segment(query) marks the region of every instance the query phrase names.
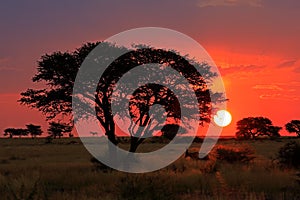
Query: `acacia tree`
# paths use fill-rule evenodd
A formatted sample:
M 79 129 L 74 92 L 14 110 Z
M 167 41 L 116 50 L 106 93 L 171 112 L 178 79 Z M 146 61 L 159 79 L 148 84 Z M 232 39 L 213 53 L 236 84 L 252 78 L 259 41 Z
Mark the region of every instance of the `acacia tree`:
M 286 124 L 285 125 L 285 129 L 290 133 L 296 133 L 299 138 L 300 136 L 300 120 L 292 120 Z
M 118 81 L 123 75 L 135 67 L 143 64 L 152 63 L 158 63 L 171 67 L 179 72 L 188 80 L 189 84 L 193 87 L 199 103 L 198 107 L 201 113 L 198 118 L 201 123 L 210 121 L 211 105 L 211 98 L 222 100 L 222 94 L 216 93 L 211 96 L 204 80 L 209 80 L 217 75 L 210 71 L 210 66 L 205 63 L 197 63 L 206 72 L 200 75 L 192 66 L 187 60 L 173 52 L 159 49 L 147 48 L 143 49 L 134 49 L 114 60 L 98 80 L 97 84 L 93 85 L 89 82 L 81 87 L 81 91 L 88 91 L 86 87 L 96 88 L 96 92 L 90 93 L 84 93 L 82 97 L 73 96 L 73 102 L 79 109 L 83 102 L 90 101 L 91 103 L 89 107 L 83 106 L 82 116 L 88 117 L 96 111 L 96 116 L 104 130 L 108 138 L 113 144 L 117 145 L 114 116 L 111 109 L 112 97 L 113 92 Z M 75 78 L 78 71 L 83 61 L 87 56 L 99 43 L 88 43 L 72 52 L 56 52 L 42 56 L 38 63 L 37 74 L 32 78 L 33 82 L 42 82 L 46 83 L 45 88 L 39 90 L 31 89 L 21 93 L 22 97 L 19 101 L 22 104 L 39 110 L 46 116 L 47 120 L 52 120 L 57 119 L 63 116 L 68 116 L 69 124 L 72 125 L 72 118 L 71 114 L 72 108 L 72 95 Z M 143 100 L 137 101 L 142 95 L 140 94 L 131 99 L 131 107 L 130 113 L 134 122 L 130 130 L 133 148 L 130 150 L 134 152 L 143 139 L 139 140 L 141 132 L 151 132 L 160 127 L 157 123 L 153 128 L 153 122 L 149 114 L 149 108 L 155 104 L 162 104 L 167 110 L 166 116 L 174 119 L 178 118 L 178 107 L 174 107 L 175 104 L 166 105 L 163 101 L 170 100 L 176 101 L 172 94 L 165 88 L 155 86 L 141 88 L 139 92 L 145 94 Z M 106 44 L 106 51 L 117 51 L 124 53 L 126 49 L 109 44 Z M 98 63 L 105 58 L 101 55 L 96 59 Z M 134 107 L 138 108 L 138 112 L 132 112 Z M 118 115 L 122 117 L 122 111 L 118 111 Z M 153 99 L 154 96 L 154 101 L 148 101 L 149 97 Z M 147 92 L 153 90 L 152 96 Z M 163 91 L 163 95 L 157 91 Z M 122 103 L 115 99 L 117 103 Z
M 8 137 L 13 138 L 13 136 L 19 136 L 20 139 L 23 136 L 27 136 L 29 133 L 27 129 L 17 128 L 18 129 L 14 128 L 8 128 L 4 130 L 4 136 L 10 136 Z
M 56 138 L 56 137 L 61 138 L 64 134 L 69 133 L 72 131 L 72 126 L 69 125 L 64 123 L 50 122 L 49 125 L 48 132 L 51 137 Z
M 117 58 L 105 71 L 100 80 L 97 91 L 96 101 L 100 101 L 107 100 L 107 105 L 111 106 L 111 102 L 114 101 L 117 108 L 127 108 L 124 102 L 118 101 L 125 94 L 131 94 L 126 91 L 132 85 L 140 85 L 137 83 L 144 83 L 144 80 L 147 80 L 147 74 L 154 74 L 161 78 L 169 85 L 176 85 L 179 89 L 179 94 L 174 94 L 169 88 L 158 84 L 145 84 L 136 89 L 132 95 L 129 104 L 129 108 L 131 120 L 128 130 L 131 137 L 131 144 L 130 151 L 134 152 L 139 144 L 156 131 L 162 128 L 166 121 L 171 121 L 176 125 L 181 116 L 180 109 L 184 109 L 191 115 L 195 115 L 201 124 L 210 121 L 212 102 L 219 102 L 225 100 L 222 93 L 209 93 L 208 84 L 218 75 L 210 71 L 211 67 L 206 63 L 200 63 L 193 61 L 181 56 L 174 52 L 161 49 L 149 48 L 142 48 L 140 49 L 135 49 Z M 153 67 L 143 68 L 142 76 L 129 75 L 130 81 L 123 85 L 119 81 L 124 74 L 130 74 L 130 71 L 137 66 L 149 64 L 150 63 L 157 63 L 162 67 L 171 68 L 176 71 L 187 80 L 188 84 L 183 84 L 177 77 L 167 76 L 160 70 L 155 71 Z M 166 120 L 157 120 L 155 124 L 152 116 L 161 114 L 159 109 L 154 113 L 149 112 L 151 107 L 157 103 L 164 107 L 166 112 L 162 113 L 166 118 Z M 196 95 L 198 105 L 191 105 L 187 96 L 193 95 L 184 93 L 190 87 Z M 100 106 L 95 108 L 100 115 L 101 119 L 104 115 L 106 106 Z M 186 100 L 180 106 L 176 95 L 183 97 Z M 115 111 L 123 119 L 125 109 Z M 116 83 L 121 90 L 116 90 L 116 96 L 112 97 L 113 89 L 115 89 Z M 201 75 L 196 69 L 195 65 L 203 70 Z M 200 111 L 196 113 L 193 111 L 193 107 Z M 189 121 L 188 116 L 184 121 Z M 110 111 L 107 112 L 111 115 Z
M 28 131 L 32 137 L 32 138 L 36 138 L 38 136 L 42 135 L 43 131 L 41 130 L 41 126 L 39 125 L 27 124 L 29 125 L 26 125 Z
M 32 108 L 37 109 L 43 113 L 46 117 L 46 120 L 51 121 L 56 119 L 59 120 L 63 117 L 65 123 L 71 126 L 73 122 L 72 115 L 72 95 L 74 83 L 77 73 L 82 63 L 87 56 L 100 42 L 95 43 L 86 43 L 81 47 L 72 52 L 60 52 L 60 51 L 49 54 L 43 55 L 38 62 L 37 72 L 31 80 L 36 83 L 39 82 L 45 83 L 45 87 L 42 89 L 27 89 L 27 91 L 21 93 L 22 97 L 18 100 L 22 105 L 26 105 Z M 115 136 L 115 127 L 113 119 L 108 108 L 108 101 L 104 95 L 102 102 L 98 101 L 94 102 L 104 108 L 103 117 L 96 116 L 105 130 L 105 134 L 107 135 L 109 140 L 115 144 L 117 144 Z M 87 116 L 94 112 L 95 107 L 91 107 L 89 112 L 85 113 Z M 95 99 L 95 94 L 88 94 L 84 97 Z M 107 44 L 107 48 L 116 49 Z
M 263 136 L 278 137 L 280 136 L 279 132 L 282 128 L 278 126 L 273 126 L 272 122 L 270 119 L 263 117 L 247 117 L 249 118 L 244 118 L 241 120 L 237 122 L 237 128 L 236 137 L 240 139 L 254 139 L 258 137 Z
M 33 82 L 38 83 L 40 82 L 45 84 L 45 87 L 42 89 L 28 89 L 24 92 L 20 93 L 22 97 L 18 100 L 21 104 L 40 111 L 46 116 L 46 120 L 50 121 L 56 119 L 63 117 L 65 122 L 69 124 L 72 123 L 72 119 L 71 115 L 72 109 L 72 93 L 73 87 L 77 72 L 83 61 L 88 54 L 99 43 L 86 43 L 81 47 L 77 49 L 73 52 L 62 52 L 58 51 L 51 54 L 46 54 L 42 56 L 40 60 L 38 60 L 37 72 L 32 79 Z
M 4 136 L 9 136 L 9 138 L 12 138 L 14 134 L 14 130 L 16 129 L 12 128 L 6 128 L 4 131 Z

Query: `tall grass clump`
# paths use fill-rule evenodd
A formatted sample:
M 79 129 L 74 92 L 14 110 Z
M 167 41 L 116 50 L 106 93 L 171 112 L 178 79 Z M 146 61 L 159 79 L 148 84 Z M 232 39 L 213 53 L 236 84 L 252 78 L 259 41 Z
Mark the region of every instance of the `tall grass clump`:
M 287 143 L 282 147 L 281 147 L 278 153 L 277 158 L 281 166 L 299 168 L 300 166 L 300 143 L 295 141 L 291 141 Z
M 225 161 L 229 163 L 248 163 L 254 159 L 254 150 L 247 146 L 233 147 L 220 145 L 216 147 L 214 153 L 217 160 L 221 161 Z

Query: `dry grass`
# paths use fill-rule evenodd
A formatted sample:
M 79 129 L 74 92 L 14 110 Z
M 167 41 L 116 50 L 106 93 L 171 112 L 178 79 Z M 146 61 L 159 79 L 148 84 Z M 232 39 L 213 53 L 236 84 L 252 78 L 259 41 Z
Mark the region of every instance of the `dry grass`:
M 197 160 L 187 160 L 182 157 L 168 167 L 155 172 L 144 174 L 128 174 L 112 170 L 107 172 L 96 170 L 90 161 L 91 157 L 81 144 L 68 144 L 72 139 L 55 140 L 53 144 L 45 144 L 43 139 L 0 139 L 0 193 L 1 199 L 81 199 L 208 199 L 300 199 L 300 186 L 297 181 L 296 170 L 292 169 L 281 170 L 272 160 L 275 156 L 278 150 L 286 141 L 279 142 L 275 141 L 250 141 L 241 143 L 233 140 L 222 141 L 218 144 L 225 148 L 241 148 L 245 145 L 255 150 L 255 159 L 248 164 L 236 163 L 229 163 L 217 159 L 213 152 L 207 161 Z M 162 144 L 145 144 L 148 151 L 152 145 L 155 149 Z M 199 144 L 193 144 L 194 151 L 199 148 Z

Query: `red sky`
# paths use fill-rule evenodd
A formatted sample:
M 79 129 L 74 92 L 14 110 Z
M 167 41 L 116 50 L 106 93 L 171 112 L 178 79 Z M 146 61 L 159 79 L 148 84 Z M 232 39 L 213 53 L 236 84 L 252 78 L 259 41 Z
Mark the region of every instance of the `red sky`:
M 173 1 L 169 0 L 157 3 L 132 0 L 125 3 L 121 1 L 101 2 L 95 0 L 85 4 L 78 0 L 74 1 L 42 1 L 38 2 L 31 0 L 25 2 L 9 1 L 0 3 L 0 25 L 1 29 L 0 46 L 0 131 L 7 127 L 24 127 L 27 122 L 46 125 L 45 120 L 41 114 L 20 105 L 16 102 L 19 93 L 30 87 L 38 87 L 31 83 L 31 77 L 35 74 L 36 62 L 43 54 L 59 50 L 63 51 L 71 50 L 88 41 L 101 40 L 125 30 L 138 27 L 152 26 L 170 28 L 181 32 L 195 39 L 206 49 L 218 66 L 224 81 L 228 99 L 228 110 L 232 113 L 233 119 L 232 124 L 223 130 L 223 135 L 234 135 L 236 121 L 244 117 L 253 116 L 265 116 L 270 118 L 275 125 L 282 126 L 291 119 L 300 119 L 300 109 L 299 105 L 300 97 L 300 54 L 300 28 L 299 24 L 300 14 L 300 2 L 295 0 L 209 0 Z

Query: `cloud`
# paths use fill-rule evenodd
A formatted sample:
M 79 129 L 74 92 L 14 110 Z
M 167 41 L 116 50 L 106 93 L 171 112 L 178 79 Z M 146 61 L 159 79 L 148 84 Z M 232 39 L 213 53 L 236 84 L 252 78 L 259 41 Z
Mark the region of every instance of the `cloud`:
M 252 87 L 253 89 L 263 91 L 262 94 L 259 95 L 259 98 L 265 100 L 281 100 L 292 101 L 296 101 L 300 100 L 300 95 L 296 92 L 299 91 L 296 87 L 300 87 L 300 82 L 296 81 L 293 81 L 284 83 L 277 82 L 279 83 L 265 84 L 259 84 Z
M 292 81 L 288 82 L 281 82 L 276 83 L 274 84 L 282 86 L 295 87 L 300 87 L 300 81 Z
M 293 59 L 291 60 L 286 60 L 282 61 L 279 65 L 276 66 L 280 68 L 288 67 L 292 67 L 297 61 L 297 59 Z
M 238 66 L 234 66 L 223 68 L 221 67 L 219 68 L 222 75 L 226 75 L 234 73 L 253 73 L 258 72 L 262 70 L 267 66 L 263 65 L 240 65 Z
M 201 8 L 206 7 L 226 6 L 237 6 L 244 5 L 254 7 L 262 7 L 262 0 L 198 0 L 197 5 L 197 6 Z
M 269 100 L 282 100 L 293 101 L 297 101 L 299 100 L 299 96 L 295 95 L 287 95 L 278 93 L 276 94 L 264 94 L 260 95 L 260 99 Z
M 281 91 L 284 89 L 280 87 L 277 85 L 267 84 L 263 84 L 261 85 L 256 85 L 253 87 L 252 87 L 253 89 L 264 90 L 276 90 Z

